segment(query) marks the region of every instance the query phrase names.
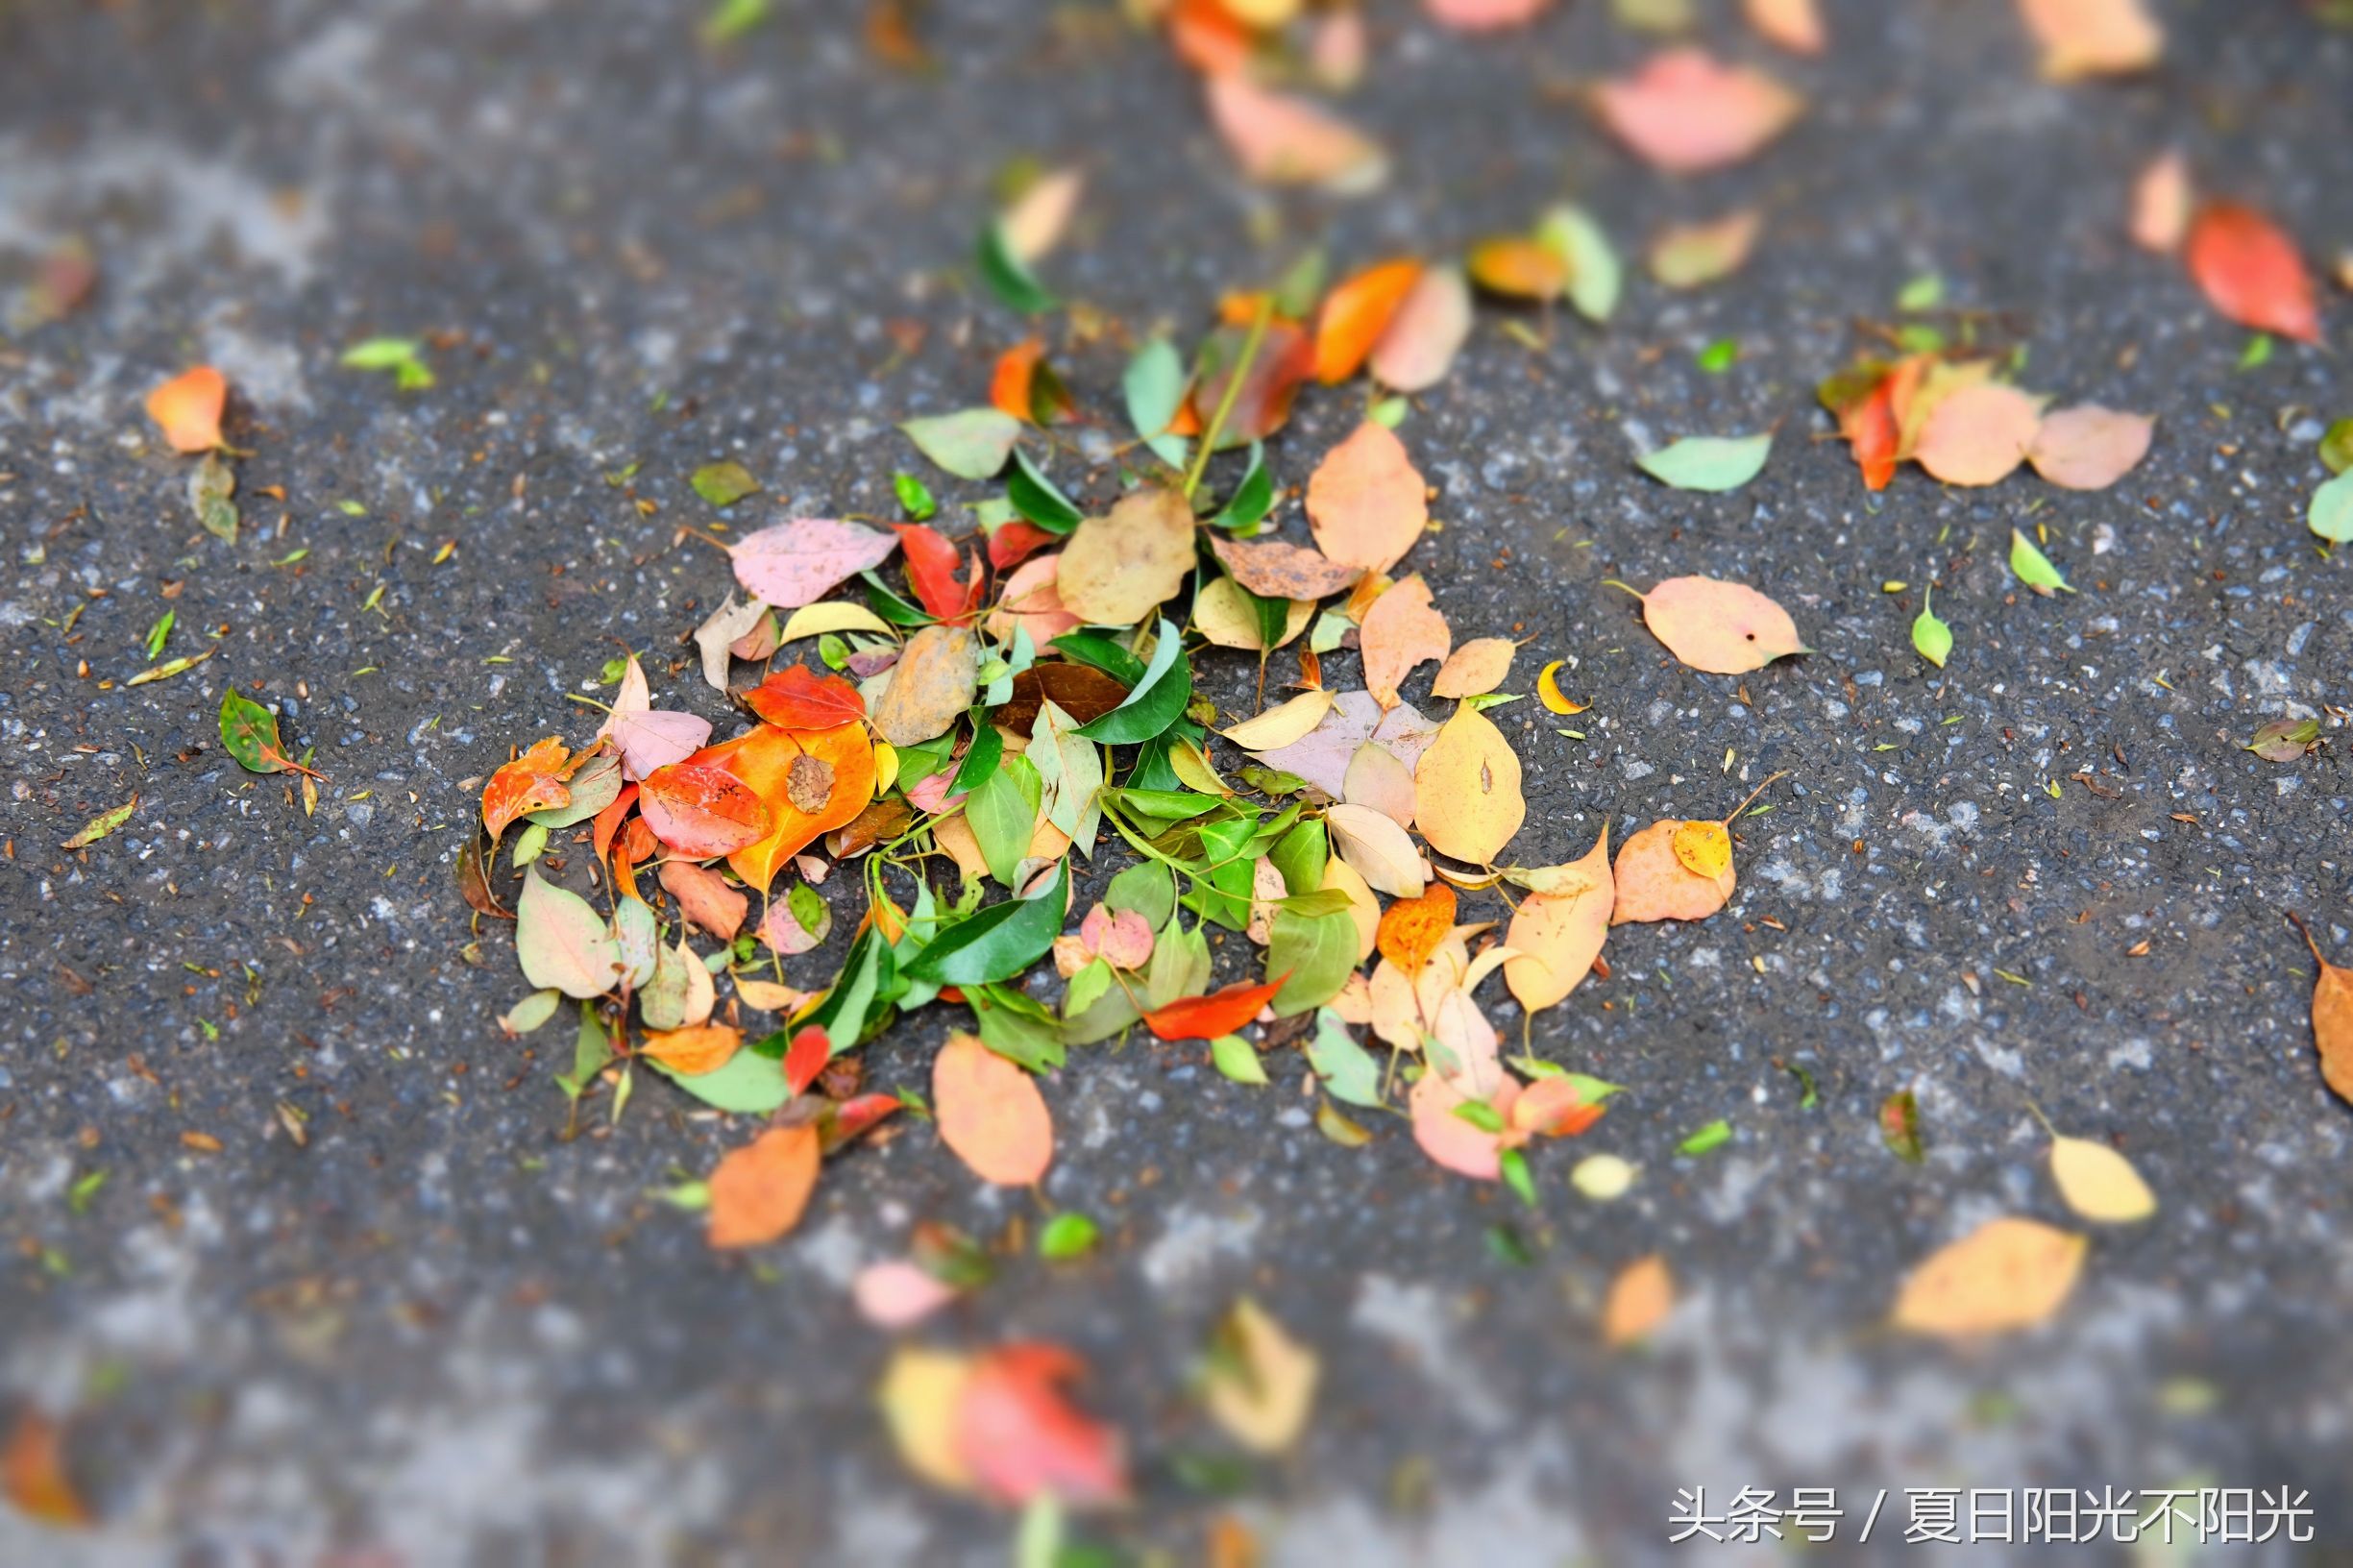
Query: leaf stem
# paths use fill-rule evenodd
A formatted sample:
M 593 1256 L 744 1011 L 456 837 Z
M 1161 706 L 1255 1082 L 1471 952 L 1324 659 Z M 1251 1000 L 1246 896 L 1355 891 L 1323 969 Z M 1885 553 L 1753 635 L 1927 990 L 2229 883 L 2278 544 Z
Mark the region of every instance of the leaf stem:
M 1202 433 L 1200 446 L 1185 480 L 1182 495 L 1190 502 L 1262 344 L 1272 318 L 1274 298 L 1270 291 L 1262 296 L 1242 346 L 1210 423 Z

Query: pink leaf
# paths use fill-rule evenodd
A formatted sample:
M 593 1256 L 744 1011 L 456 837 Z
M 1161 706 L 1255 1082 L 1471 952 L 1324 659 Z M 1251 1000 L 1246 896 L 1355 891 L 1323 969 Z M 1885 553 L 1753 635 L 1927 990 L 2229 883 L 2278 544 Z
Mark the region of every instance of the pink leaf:
M 1396 391 L 1409 393 L 1424 391 L 1444 380 L 1472 327 L 1472 303 L 1468 284 L 1459 267 L 1447 265 L 1428 267 L 1410 288 L 1372 351 L 1369 362 L 1374 379 Z
M 1994 484 L 2016 469 L 2035 443 L 2041 421 L 2042 400 L 2011 387 L 1990 382 L 1961 387 L 1936 404 L 1921 432 L 1913 455 L 1927 472 L 1948 484 L 1975 487 Z
M 2074 490 L 2100 490 L 2118 482 L 2144 458 L 2152 441 L 2154 416 L 2120 412 L 2097 405 L 2084 405 L 2052 413 L 2043 420 L 2028 456 L 2036 470 L 2047 481 Z
M 771 606 L 793 609 L 814 601 L 855 574 L 880 565 L 897 545 L 894 536 L 844 521 L 800 517 L 760 530 L 738 542 L 730 551 L 736 578 L 746 591 Z
M 1311 102 L 1264 90 L 1237 73 L 1213 77 L 1207 85 L 1210 110 L 1215 126 L 1250 179 L 1268 184 L 1310 184 L 1353 193 L 1378 184 L 1385 173 L 1385 159 L 1378 144 Z
M 1784 132 L 1803 112 L 1803 100 L 1761 71 L 1746 66 L 1726 67 L 1698 48 L 1682 47 L 1658 54 L 1632 77 L 1603 83 L 1597 90 L 1596 104 L 1605 126 L 1633 151 L 1657 167 L 1678 172 L 1693 172 L 1726 166 L 1747 159 Z

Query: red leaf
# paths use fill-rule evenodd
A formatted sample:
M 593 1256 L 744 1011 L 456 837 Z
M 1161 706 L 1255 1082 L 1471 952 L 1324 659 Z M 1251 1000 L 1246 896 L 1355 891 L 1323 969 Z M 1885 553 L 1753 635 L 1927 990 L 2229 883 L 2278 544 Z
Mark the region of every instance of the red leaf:
M 783 1073 L 790 1090 L 795 1095 L 803 1093 L 823 1068 L 831 1056 L 830 1039 L 822 1025 L 811 1024 L 803 1027 L 793 1036 L 784 1057 Z
M 638 799 L 639 785 L 625 783 L 612 802 L 594 818 L 592 840 L 597 856 L 601 861 L 608 856 L 614 837 Z
M 988 552 L 991 565 L 1001 573 L 1017 564 L 1040 549 L 1055 542 L 1057 536 L 1029 523 L 1015 521 L 1000 525 L 988 535 Z
M 933 529 L 923 525 L 895 525 L 906 560 L 907 579 L 925 609 L 940 621 L 952 625 L 968 624 L 979 607 L 984 590 L 977 559 L 973 561 L 969 582 L 960 581 L 955 573 L 963 562 L 954 546 Z
M 1878 491 L 1891 483 L 1899 463 L 1900 429 L 1894 413 L 1892 380 L 1883 380 L 1869 395 L 1840 415 L 1841 426 L 1851 444 L 1851 454 L 1860 469 L 1868 490 Z
M 482 817 L 485 827 L 494 843 L 510 823 L 532 811 L 570 804 L 571 794 L 567 779 L 579 764 L 558 738 L 550 737 L 537 742 L 519 756 L 497 769 L 485 786 L 482 797 Z
M 864 719 L 866 712 L 864 700 L 853 684 L 838 675 L 817 674 L 804 666 L 795 665 L 771 672 L 762 685 L 745 694 L 744 700 L 763 722 L 786 730 L 823 730 Z
M 1231 1034 L 1258 1014 L 1288 978 L 1288 973 L 1261 985 L 1237 984 L 1207 995 L 1182 998 L 1144 1016 L 1143 1020 L 1155 1037 L 1165 1041 L 1191 1040 L 1213 1040 Z
M 2292 238 L 2262 213 L 2240 204 L 2215 201 L 2200 210 L 2188 238 L 2187 260 L 2193 277 L 2218 310 L 2240 325 L 2307 342 L 2318 341 L 2319 326 L 2313 281 Z
M 877 1092 L 858 1095 L 842 1102 L 822 1124 L 823 1148 L 828 1154 L 861 1136 L 901 1109 L 904 1103 L 895 1094 Z
M 1084 1372 L 1083 1364 L 1067 1350 L 1042 1343 L 1014 1343 L 976 1357 L 957 1406 L 954 1430 L 955 1449 L 984 1493 L 1017 1505 L 1049 1494 L 1067 1507 L 1081 1507 L 1122 1501 L 1128 1492 L 1122 1443 L 1118 1432 L 1085 1415 L 1069 1403 L 1062 1389 Z
M 639 808 L 645 824 L 663 845 L 678 854 L 700 860 L 730 853 L 765 839 L 773 824 L 771 811 L 750 787 L 719 765 L 690 760 L 658 769 L 640 783 Z

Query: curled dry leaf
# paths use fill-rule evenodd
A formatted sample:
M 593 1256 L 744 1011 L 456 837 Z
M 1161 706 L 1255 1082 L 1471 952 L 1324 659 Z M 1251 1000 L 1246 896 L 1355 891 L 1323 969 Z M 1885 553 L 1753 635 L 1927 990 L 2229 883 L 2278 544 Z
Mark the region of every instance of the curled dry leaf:
M 1028 1186 L 1043 1178 L 1053 1155 L 1053 1130 L 1049 1112 L 1032 1075 L 990 1049 L 975 1036 L 957 1031 L 941 1049 L 934 1063 L 933 1096 L 940 1135 L 953 1152 L 983 1180 L 999 1186 Z
M 778 608 L 795 608 L 813 602 L 850 576 L 882 564 L 897 544 L 893 535 L 843 521 L 800 517 L 748 534 L 729 550 L 735 576 L 745 591 L 763 602 Z
M 1422 662 L 1443 662 L 1451 649 L 1451 632 L 1442 615 L 1434 606 L 1429 586 L 1418 574 L 1392 586 L 1378 599 L 1364 617 L 1360 635 L 1366 688 L 1383 709 L 1394 707 L 1400 701 L 1399 687 L 1409 673 Z
M 1698 172 L 1742 161 L 1783 133 L 1803 112 L 1803 100 L 1760 70 L 1746 66 L 1723 66 L 1699 48 L 1682 47 L 1661 52 L 1631 77 L 1604 82 L 1596 90 L 1596 107 L 1607 130 L 1655 167 L 1677 172 Z
M 890 674 L 889 683 L 872 708 L 874 732 L 894 747 L 917 746 L 944 734 L 973 702 L 980 651 L 979 641 L 969 627 L 936 625 L 923 627 L 910 638 Z
M 1085 622 L 1125 627 L 1143 620 L 1181 589 L 1194 563 L 1194 518 L 1184 497 L 1170 488 L 1149 487 L 1134 491 L 1116 502 L 1107 516 L 1083 520 L 1070 535 L 1060 557 L 1056 585 L 1063 606 Z
M 2319 328 L 2314 282 L 2292 239 L 2263 213 L 2241 204 L 2212 201 L 2199 209 L 2187 240 L 2187 262 L 2194 279 L 2218 311 L 2243 326 L 2306 342 L 2317 342 Z
M 1776 601 L 1748 586 L 1697 576 L 1663 580 L 1642 599 L 1646 625 L 1679 661 L 1693 669 L 1715 674 L 1743 674 L 1758 670 L 1780 657 L 1811 651 L 1802 644 L 1791 618 Z
M 1262 1455 L 1278 1455 L 1292 1447 L 1308 1424 L 1319 1377 L 1319 1360 L 1312 1350 L 1293 1339 L 1273 1317 L 1246 1297 L 1238 1300 L 1216 1328 L 1204 1383 L 1204 1400 L 1211 1416 L 1242 1446 Z
M 1357 193 L 1376 186 L 1385 175 L 1385 159 L 1379 144 L 1313 103 L 1262 88 L 1238 72 L 1214 76 L 1205 85 L 1212 120 L 1248 177 L 1269 184 L 1317 184 L 1340 193 Z
M 1736 878 L 1728 852 L 1721 870 L 1710 876 L 1696 872 L 1678 851 L 1677 835 L 1691 825 L 1723 827 L 1722 823 L 1694 824 L 1673 819 L 1655 821 L 1628 839 L 1616 861 L 1612 925 L 1668 919 L 1696 920 L 1705 919 L 1724 907 L 1736 888 Z
M 1456 649 L 1446 659 L 1434 680 L 1433 696 L 1441 698 L 1457 699 L 1488 694 L 1500 687 L 1507 676 L 1519 644 L 1506 637 L 1478 638 Z
M 1263 598 L 1314 601 L 1350 586 L 1363 575 L 1363 568 L 1330 559 L 1324 554 L 1278 540 L 1241 541 L 1215 534 L 1212 540 L 1213 552 L 1243 587 Z
M 2138 176 L 2133 186 L 2129 233 L 2135 244 L 2158 254 L 2171 254 L 2181 249 L 2189 230 L 2194 199 L 2187 159 L 2178 148 L 2158 155 Z
M 1425 483 L 1397 436 L 1385 427 L 1368 420 L 1324 456 L 1308 482 L 1306 505 L 1316 546 L 1330 561 L 1363 572 L 1383 574 L 1404 557 L 1422 534 L 1429 518 Z
M 1587 976 L 1605 944 L 1615 904 L 1615 886 L 1608 856 L 1606 823 L 1590 850 L 1565 869 L 1581 879 L 1582 885 L 1556 893 L 1531 894 L 1521 901 L 1507 931 L 1505 945 L 1514 952 L 1503 967 L 1507 985 L 1525 1011 L 1532 1013 L 1558 1004 Z
M 1482 711 L 1465 705 L 1448 720 L 1415 769 L 1415 821 L 1426 840 L 1441 854 L 1476 865 L 1492 865 L 1521 826 L 1526 815 L 1519 760 L 1503 734 Z
M 1710 222 L 1671 227 L 1660 233 L 1649 252 L 1649 266 L 1654 278 L 1665 286 L 1678 289 L 1695 288 L 1732 275 L 1748 260 L 1762 231 L 1763 213 L 1750 208 Z
M 696 627 L 694 635 L 707 685 L 722 692 L 726 692 L 733 646 L 771 619 L 768 606 L 756 599 L 739 603 L 731 590 L 721 606 Z
M 2341 1099 L 2353 1104 L 2353 969 L 2329 963 L 2321 954 L 2316 941 L 2298 919 L 2318 968 L 2311 1009 L 2313 1028 L 2323 1078 L 2329 1089 Z
M 1408 394 L 1426 390 L 1443 380 L 1471 329 L 1473 316 L 1469 286 L 1461 269 L 1451 264 L 1428 267 L 1412 286 L 1373 351 L 1369 362 L 1373 378 L 1394 390 Z
M 1222 732 L 1228 740 L 1249 751 L 1265 751 L 1294 744 L 1313 730 L 1333 705 L 1332 694 L 1319 690 L 1302 693 L 1277 707 Z
M 1419 895 L 1428 881 L 1428 868 L 1407 833 L 1392 819 L 1369 807 L 1340 802 L 1327 809 L 1326 821 L 1335 852 L 1373 890 L 1400 898 Z
M 1672 1274 L 1662 1255 L 1653 1254 L 1625 1266 L 1612 1281 L 1605 1302 L 1601 1323 L 1604 1342 L 1612 1348 L 1621 1348 L 1650 1336 L 1671 1314 L 1676 1300 Z
M 1747 20 L 1763 37 L 1790 51 L 1808 56 L 1821 54 L 1826 46 L 1826 33 L 1815 0 L 1743 0 Z
M 723 1156 L 708 1182 L 710 1200 L 707 1238 L 713 1248 L 733 1249 L 762 1245 L 779 1239 L 796 1226 L 805 1211 L 821 1167 L 821 1134 L 814 1123 L 768 1129 L 750 1143 Z
M 1893 1327 L 1925 1335 L 1959 1337 L 2022 1329 L 2046 1320 L 2062 1306 L 2074 1287 L 2088 1243 L 2086 1238 L 2030 1219 L 2005 1215 L 1987 1221 L 1967 1237 L 1942 1248 L 1919 1264 L 1902 1285 L 1892 1313 Z
M 2164 31 L 2147 13 L 2144 0 L 2019 0 L 2023 19 L 2042 50 L 2041 70 L 2046 77 L 2058 82 L 2095 75 L 2129 74 L 2150 68 L 2163 54 Z
M 745 894 L 730 885 L 718 872 L 686 860 L 666 859 L 659 870 L 659 882 L 676 900 L 684 919 L 723 942 L 734 939 L 748 912 L 748 901 Z
M 209 366 L 197 366 L 155 387 L 145 399 L 145 410 L 162 431 L 166 442 L 176 453 L 190 453 L 211 451 L 223 445 L 221 427 L 228 386 L 220 371 Z
M 2027 456 L 2038 474 L 2048 482 L 2074 490 L 2100 490 L 2116 483 L 2144 459 L 2153 437 L 2154 416 L 2115 411 L 2094 404 L 2053 412 L 2043 419 Z
M 2109 1145 L 2084 1139 L 2056 1135 L 2048 1158 L 2053 1178 L 2070 1208 L 2081 1218 L 2101 1223 L 2134 1223 L 2155 1214 L 2157 1207 L 2156 1197 L 2126 1157 Z
M 1337 384 L 1356 374 L 1386 332 L 1424 272 L 1423 264 L 1413 259 L 1398 259 L 1376 264 L 1346 279 L 1333 288 L 1319 309 L 1314 339 L 1314 376 L 1323 384 Z
M 1919 435 L 1912 453 L 1924 470 L 1946 483 L 1966 486 L 1990 486 L 2012 473 L 2034 446 L 2042 419 L 2043 400 L 2009 386 L 1986 382 L 1960 387 L 1935 404 Z

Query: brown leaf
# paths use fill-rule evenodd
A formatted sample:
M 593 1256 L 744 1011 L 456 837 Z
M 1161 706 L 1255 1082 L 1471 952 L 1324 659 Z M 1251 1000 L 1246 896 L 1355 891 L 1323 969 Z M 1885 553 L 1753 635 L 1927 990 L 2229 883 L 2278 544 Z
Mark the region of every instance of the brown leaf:
M 2051 1316 L 2064 1303 L 2076 1284 L 2088 1243 L 2085 1237 L 2026 1218 L 2002 1216 L 1986 1222 L 1968 1236 L 1938 1250 L 1915 1268 L 1902 1285 L 1892 1313 L 1893 1327 L 1952 1338 L 2028 1328 Z
M 1430 588 L 1418 574 L 1399 582 L 1379 597 L 1364 617 L 1360 633 L 1366 687 L 1384 710 L 1396 706 L 1400 700 L 1399 688 L 1406 676 L 1421 662 L 1443 662 L 1452 648 L 1451 632 L 1442 615 L 1434 608 Z
M 750 1143 L 725 1154 L 708 1181 L 710 1206 L 707 1239 L 714 1248 L 741 1248 L 765 1244 L 787 1235 L 803 1215 L 821 1168 L 821 1136 L 814 1123 L 768 1129 Z
M 1316 600 L 1351 585 L 1363 574 L 1360 568 L 1330 560 L 1318 552 L 1277 540 L 1250 541 L 1236 540 L 1220 535 L 1213 535 L 1212 551 L 1244 588 L 1263 598 Z
M 892 671 L 888 685 L 873 706 L 872 724 L 877 735 L 895 747 L 919 745 L 944 733 L 973 703 L 979 656 L 979 642 L 970 627 L 934 625 L 922 628 L 909 640 Z
M 1075 724 L 1086 724 L 1117 707 L 1126 698 L 1129 690 L 1112 675 L 1091 666 L 1061 661 L 1041 662 L 1014 676 L 1010 700 L 991 713 L 991 721 L 1017 734 L 1029 734 L 1044 702 L 1049 700 L 1071 717 Z
M 1088 623 L 1122 626 L 1138 624 L 1181 590 L 1195 562 L 1195 522 L 1189 502 L 1175 490 L 1150 486 L 1123 497 L 1105 517 L 1084 519 L 1073 531 L 1059 557 L 1057 591 L 1063 605 Z
M 1428 524 L 1426 486 L 1396 435 L 1385 427 L 1368 420 L 1327 454 L 1310 478 L 1305 502 L 1317 548 L 1334 562 L 1372 573 L 1385 573 L 1409 551 Z

